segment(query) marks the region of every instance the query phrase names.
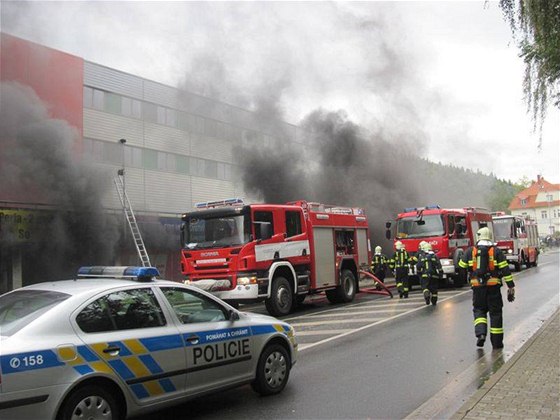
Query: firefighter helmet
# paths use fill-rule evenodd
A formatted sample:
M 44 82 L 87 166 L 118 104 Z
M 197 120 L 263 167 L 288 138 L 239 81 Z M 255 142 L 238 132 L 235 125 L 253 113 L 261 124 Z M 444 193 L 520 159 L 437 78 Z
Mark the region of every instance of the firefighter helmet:
M 381 246 L 376 246 L 375 248 L 375 252 L 376 254 L 380 254 L 382 251 L 382 250 Z
M 477 241 L 483 240 L 492 241 L 492 233 L 488 227 L 481 227 L 477 232 Z
M 430 243 L 426 242 L 425 241 L 424 247 L 424 251 L 427 252 L 432 251 L 432 247 Z
M 426 252 L 430 250 L 430 248 L 429 243 L 428 243 L 425 241 L 421 241 L 419 245 L 419 249 L 422 251 Z
M 405 249 L 404 245 L 401 241 L 397 241 L 395 244 L 396 249 L 398 250 Z

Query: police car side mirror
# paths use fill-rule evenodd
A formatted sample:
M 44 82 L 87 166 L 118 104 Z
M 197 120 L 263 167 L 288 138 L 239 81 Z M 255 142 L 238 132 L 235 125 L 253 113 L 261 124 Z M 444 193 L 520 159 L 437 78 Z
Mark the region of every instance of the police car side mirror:
M 240 319 L 238 312 L 234 310 L 229 310 L 228 313 L 228 319 L 233 322 L 234 321 L 236 321 Z

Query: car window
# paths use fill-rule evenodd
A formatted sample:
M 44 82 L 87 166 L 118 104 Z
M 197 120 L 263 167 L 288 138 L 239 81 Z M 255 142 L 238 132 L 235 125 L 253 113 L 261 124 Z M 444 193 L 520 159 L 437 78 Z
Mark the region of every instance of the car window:
M 5 294 L 0 297 L 0 332 L 2 336 L 8 336 L 12 335 L 47 311 L 71 296 L 69 294 L 51 291 L 39 290 L 20 290 L 14 292 Z
M 170 288 L 162 288 L 163 292 L 179 319 L 184 324 L 188 324 L 204 322 L 212 322 L 223 321 L 227 319 L 225 309 L 215 301 L 201 294 L 185 289 L 168 287 Z
M 84 332 L 89 333 L 144 328 L 158 327 L 166 325 L 166 321 L 161 308 L 150 288 L 126 290 L 111 293 L 100 298 L 85 307 L 78 315 L 76 319 L 77 324 Z

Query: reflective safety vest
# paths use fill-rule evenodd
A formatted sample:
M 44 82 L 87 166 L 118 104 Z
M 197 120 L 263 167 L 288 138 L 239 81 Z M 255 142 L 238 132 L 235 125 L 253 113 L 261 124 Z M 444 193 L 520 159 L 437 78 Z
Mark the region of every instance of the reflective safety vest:
M 493 276 L 486 281 L 482 283 L 476 276 L 477 270 L 481 263 L 481 258 L 479 254 L 476 245 L 472 249 L 472 273 L 470 282 L 472 287 L 487 286 L 494 286 L 502 284 L 501 279 L 495 276 L 495 271 L 494 246 L 491 246 L 488 251 L 488 269 Z

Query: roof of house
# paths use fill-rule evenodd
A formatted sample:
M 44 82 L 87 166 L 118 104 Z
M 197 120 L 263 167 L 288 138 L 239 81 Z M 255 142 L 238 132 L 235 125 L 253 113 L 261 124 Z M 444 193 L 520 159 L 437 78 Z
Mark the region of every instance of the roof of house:
M 537 197 L 539 193 L 543 192 L 560 191 L 560 184 L 552 184 L 538 175 L 537 181 L 533 181 L 530 186 L 517 194 L 512 200 L 508 208 L 512 210 L 543 207 L 554 206 L 560 205 L 560 200 L 548 201 L 537 201 Z

